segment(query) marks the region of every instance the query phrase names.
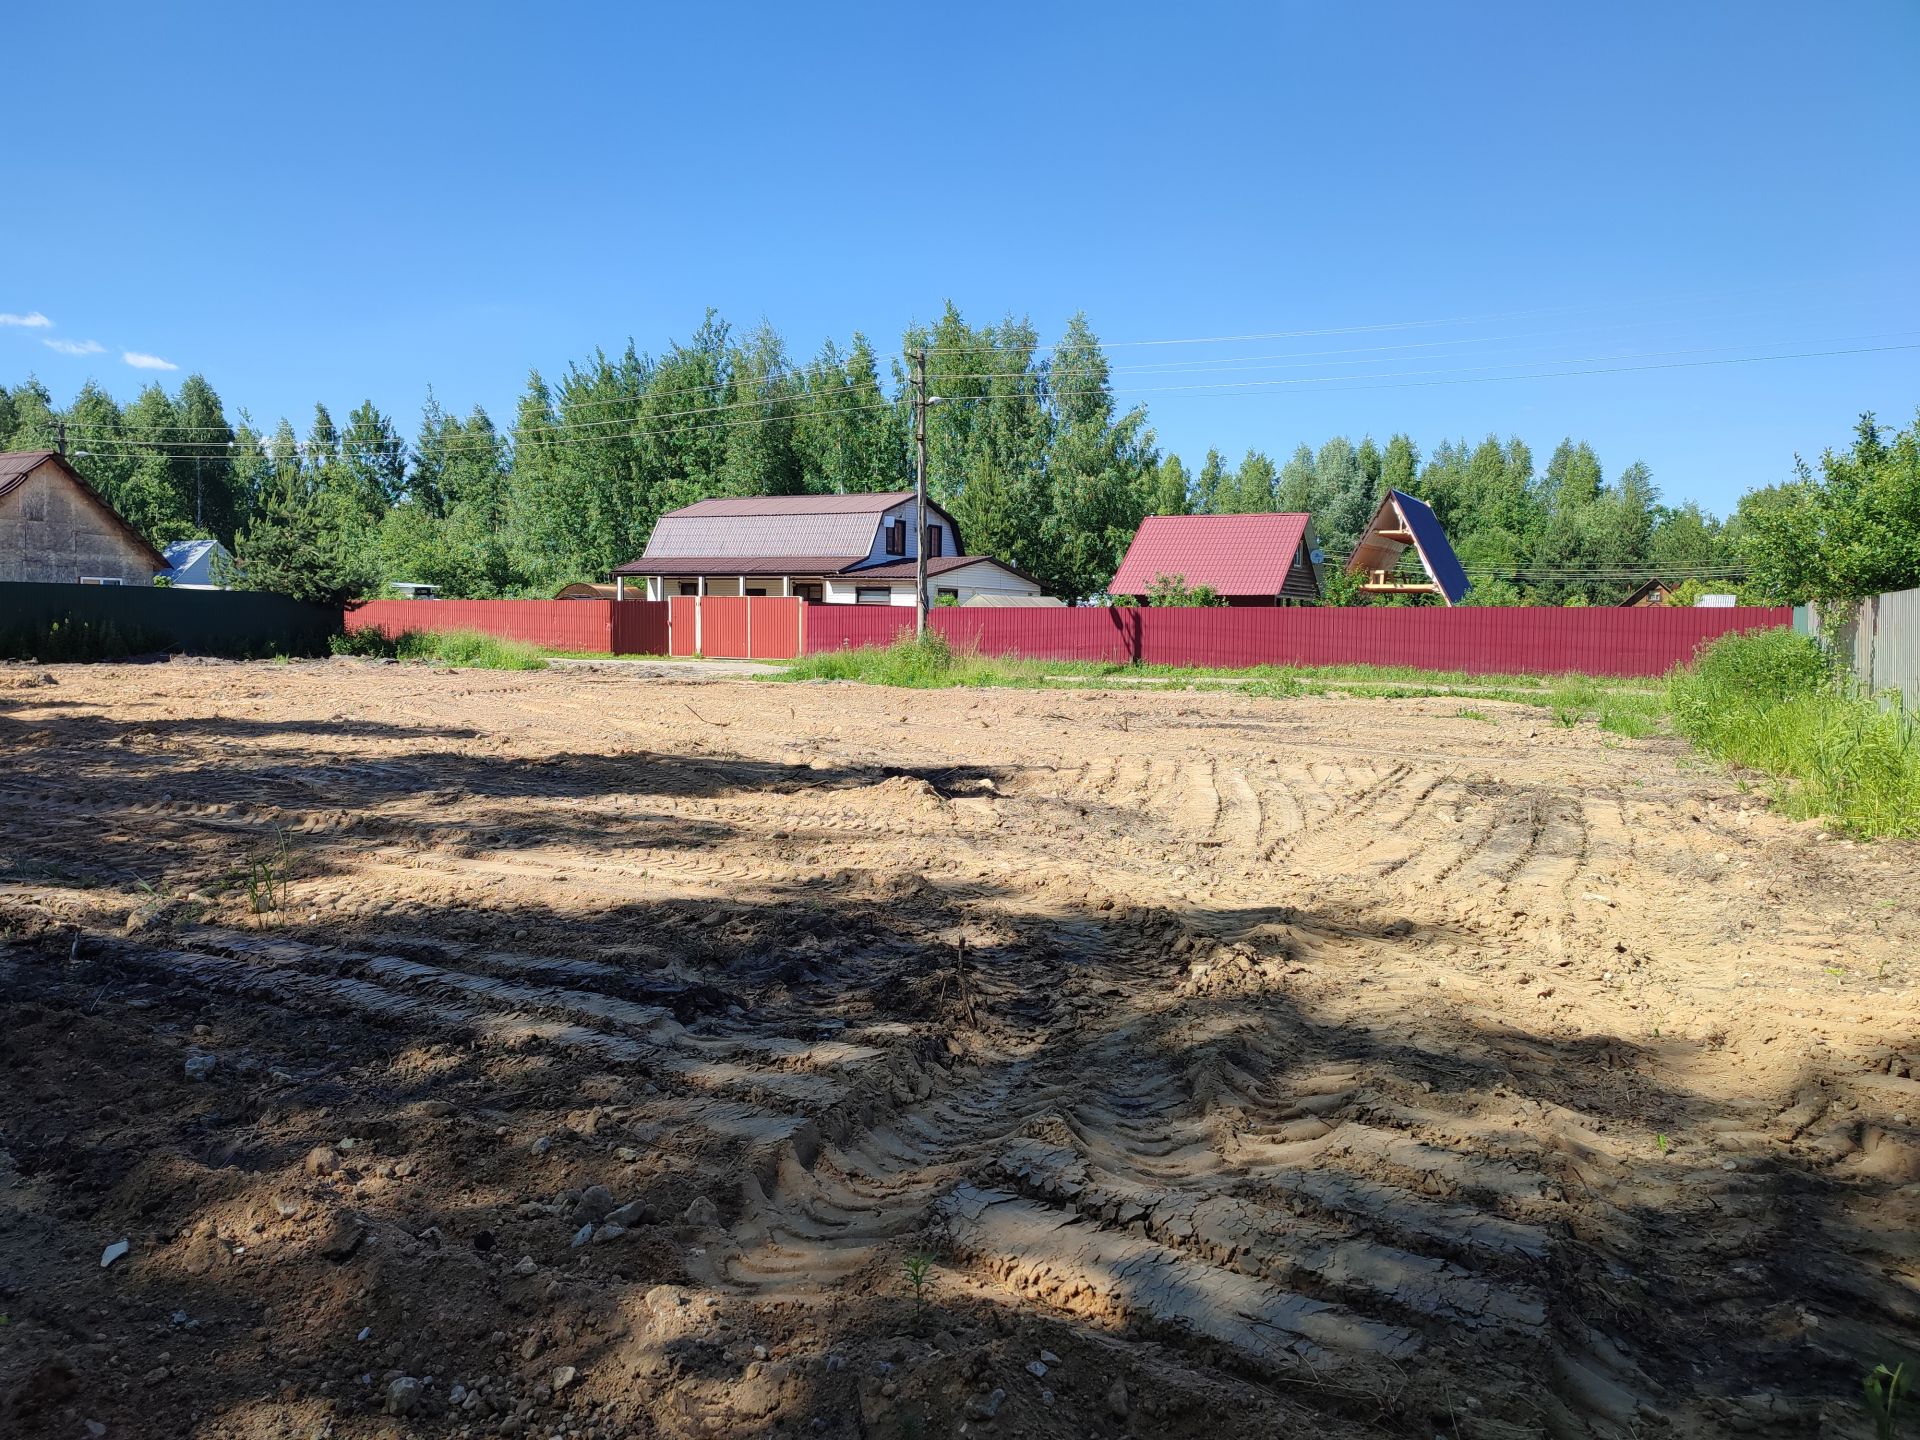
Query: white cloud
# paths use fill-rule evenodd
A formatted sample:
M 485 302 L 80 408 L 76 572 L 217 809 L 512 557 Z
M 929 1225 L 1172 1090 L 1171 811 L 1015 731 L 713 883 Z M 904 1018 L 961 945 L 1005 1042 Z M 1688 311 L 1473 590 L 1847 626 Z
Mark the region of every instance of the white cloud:
M 61 338 L 50 338 L 43 341 L 45 345 L 62 354 L 73 356 L 80 356 L 104 353 L 106 348 L 95 340 L 77 341 Z
M 179 369 L 177 365 L 160 357 L 139 352 L 125 351 L 122 358 L 126 364 L 138 369 L 171 371 Z
M 53 322 L 42 313 L 35 311 L 24 315 L 9 313 L 0 313 L 0 326 L 10 326 L 28 328 L 50 328 Z

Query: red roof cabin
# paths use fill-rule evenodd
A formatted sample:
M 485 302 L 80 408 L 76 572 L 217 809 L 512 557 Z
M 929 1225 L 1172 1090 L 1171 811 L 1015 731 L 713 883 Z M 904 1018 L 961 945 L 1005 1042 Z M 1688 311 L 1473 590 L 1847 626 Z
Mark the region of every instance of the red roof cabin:
M 1322 594 L 1320 571 L 1323 558 L 1314 538 L 1310 516 L 1304 513 L 1258 513 L 1254 514 L 1154 516 L 1144 519 L 1109 587 L 1109 593 L 1145 600 L 1160 577 L 1177 577 L 1189 588 L 1207 586 L 1231 606 L 1268 606 L 1319 601 Z

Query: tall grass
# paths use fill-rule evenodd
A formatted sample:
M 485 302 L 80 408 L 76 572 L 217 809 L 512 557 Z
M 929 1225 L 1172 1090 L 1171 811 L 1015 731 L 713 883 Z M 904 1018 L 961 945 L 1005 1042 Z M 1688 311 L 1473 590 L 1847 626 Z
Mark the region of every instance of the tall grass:
M 454 667 L 514 670 L 535 670 L 547 667 L 547 657 L 541 647 L 472 630 L 432 631 L 408 631 L 392 638 L 377 629 L 368 628 L 333 637 L 332 648 L 335 654 L 385 658 L 426 660 Z
M 1777 629 L 1723 637 L 1701 651 L 1694 664 L 1676 671 L 1669 681 L 1669 701 L 1677 729 L 1702 748 L 1731 764 L 1762 771 L 1776 780 L 1782 809 L 1801 817 L 1830 816 L 1860 837 L 1920 836 L 1920 726 L 1899 708 L 1884 708 L 1835 667 L 1827 653 L 1812 638 Z
M 1624 733 L 1648 733 L 1665 703 L 1657 682 L 1588 677 L 1507 676 L 1355 665 L 1316 667 L 1263 665 L 1228 671 L 1104 661 L 1039 660 L 986 656 L 953 648 L 944 637 L 930 632 L 923 638 L 908 637 L 891 645 L 817 653 L 788 663 L 774 679 L 787 681 L 830 680 L 909 687 L 1097 687 L 1118 681 L 1130 689 L 1218 686 L 1256 698 L 1281 700 L 1314 695 L 1394 699 L 1453 696 L 1551 707 L 1569 727 L 1595 714 L 1607 725 L 1609 714 L 1645 719 L 1636 729 L 1623 717 L 1613 727 Z

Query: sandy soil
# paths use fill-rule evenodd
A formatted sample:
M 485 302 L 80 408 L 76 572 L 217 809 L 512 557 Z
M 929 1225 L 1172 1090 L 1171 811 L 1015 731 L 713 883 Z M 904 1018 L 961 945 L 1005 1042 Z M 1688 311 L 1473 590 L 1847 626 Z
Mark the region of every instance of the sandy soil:
M 968 693 L 677 681 L 579 669 L 519 675 L 338 662 L 0 669 L 0 1434 L 31 1436 L 1423 1436 L 1869 1435 L 1859 1393 L 1872 1363 L 1920 1359 L 1920 850 L 1853 844 L 1771 815 L 1760 799 L 1667 740 L 1627 741 L 1496 702 L 1269 700 L 1217 694 Z

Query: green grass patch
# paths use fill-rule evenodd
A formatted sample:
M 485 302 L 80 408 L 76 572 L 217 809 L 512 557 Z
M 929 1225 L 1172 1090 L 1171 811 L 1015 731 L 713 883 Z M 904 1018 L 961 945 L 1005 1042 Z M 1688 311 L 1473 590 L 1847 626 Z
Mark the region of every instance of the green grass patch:
M 392 638 L 375 629 L 361 629 L 332 639 L 333 654 L 428 661 L 452 667 L 515 670 L 537 670 L 547 667 L 546 655 L 539 646 L 471 630 L 435 631 L 408 631 Z
M 1461 698 L 1563 708 L 1575 714 L 1572 723 L 1599 712 L 1605 700 L 1616 696 L 1656 714 L 1664 702 L 1659 682 L 1582 677 L 1513 676 L 1352 665 L 1312 667 L 1265 665 L 1232 670 L 1103 662 L 998 658 L 957 651 L 939 634 L 906 638 L 890 646 L 837 650 L 785 662 L 780 674 L 763 677 L 776 682 L 831 680 L 921 688 L 947 687 L 1090 688 L 1136 691 L 1220 688 L 1263 699 L 1290 699 L 1311 696 L 1399 699 L 1428 697 Z
M 1786 812 L 1803 817 L 1829 816 L 1860 838 L 1920 836 L 1920 725 L 1900 708 L 1885 708 L 1836 668 L 1828 654 L 1812 638 L 1778 629 L 1724 637 L 1704 649 L 1692 665 L 1676 671 L 1669 681 L 1669 700 L 1677 729 L 1704 750 L 1727 763 L 1760 771 L 1774 779 L 1777 801 Z

